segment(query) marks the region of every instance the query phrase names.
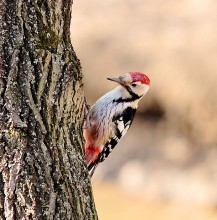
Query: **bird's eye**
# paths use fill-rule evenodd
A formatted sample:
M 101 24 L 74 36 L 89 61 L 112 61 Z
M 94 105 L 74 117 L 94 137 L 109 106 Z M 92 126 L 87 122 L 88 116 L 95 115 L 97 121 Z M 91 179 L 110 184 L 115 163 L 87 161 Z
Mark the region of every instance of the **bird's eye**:
M 132 86 L 135 87 L 138 85 L 134 83 L 133 82 Z

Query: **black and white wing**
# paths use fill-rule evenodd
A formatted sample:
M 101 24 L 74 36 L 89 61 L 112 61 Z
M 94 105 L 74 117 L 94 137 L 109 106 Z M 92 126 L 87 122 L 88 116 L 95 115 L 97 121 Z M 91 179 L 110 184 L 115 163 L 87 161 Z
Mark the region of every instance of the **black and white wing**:
M 98 164 L 104 161 L 112 151 L 115 147 L 121 138 L 124 136 L 131 125 L 134 117 L 135 115 L 136 109 L 129 107 L 128 107 L 120 114 L 114 116 L 112 121 L 115 129 L 114 136 L 110 138 L 103 148 L 101 152 L 99 154 L 97 159 L 88 166 L 88 170 L 89 170 L 91 176 L 93 175 L 94 171 Z

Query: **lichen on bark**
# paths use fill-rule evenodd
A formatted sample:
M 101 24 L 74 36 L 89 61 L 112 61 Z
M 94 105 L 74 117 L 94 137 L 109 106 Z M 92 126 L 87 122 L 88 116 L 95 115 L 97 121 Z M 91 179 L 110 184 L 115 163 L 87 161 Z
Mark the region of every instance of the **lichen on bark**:
M 72 0 L 44 1 L 28 1 L 18 0 L 6 1 L 2 0 L 0 4 L 0 91 L 0 210 L 0 219 L 97 219 L 90 182 L 84 158 L 82 129 L 85 107 L 81 67 L 71 44 L 69 32 Z
M 38 35 L 38 44 L 39 48 L 52 51 L 53 49 L 54 51 L 61 40 L 61 37 L 58 35 L 52 30 L 47 26 L 43 26 L 42 29 Z

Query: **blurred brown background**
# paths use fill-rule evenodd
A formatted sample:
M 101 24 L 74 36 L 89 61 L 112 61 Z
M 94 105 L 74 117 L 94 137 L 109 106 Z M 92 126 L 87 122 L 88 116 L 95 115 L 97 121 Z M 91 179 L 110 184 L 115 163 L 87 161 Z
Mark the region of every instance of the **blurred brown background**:
M 122 75 L 129 71 L 140 71 L 148 74 L 151 80 L 151 88 L 140 104 L 138 113 L 132 126 L 127 134 L 107 160 L 99 166 L 93 178 L 93 188 L 100 219 L 104 220 L 129 219 L 141 220 L 145 219 L 154 220 L 164 219 L 187 220 L 191 219 L 202 220 L 208 220 L 217 219 L 217 85 L 217 0 L 181 0 L 177 1 L 167 0 L 118 0 L 90 1 L 80 0 L 74 2 L 73 8 L 71 29 L 73 46 L 82 63 L 87 102 L 91 105 L 102 95 L 116 86 L 111 82 L 107 81 L 106 78 Z

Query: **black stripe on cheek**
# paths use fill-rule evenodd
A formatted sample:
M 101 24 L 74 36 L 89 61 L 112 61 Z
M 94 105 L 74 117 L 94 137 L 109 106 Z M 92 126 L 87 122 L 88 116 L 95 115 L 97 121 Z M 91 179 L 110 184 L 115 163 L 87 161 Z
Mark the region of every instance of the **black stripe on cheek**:
M 132 102 L 142 97 L 143 96 L 140 96 L 134 93 L 129 86 L 124 86 L 124 87 L 128 92 L 131 96 L 130 98 L 119 98 L 115 100 L 112 101 L 115 102 L 121 103 L 122 101 L 122 103 L 125 102 Z
M 133 92 L 129 86 L 124 86 L 129 93 L 132 97 L 132 98 L 136 99 L 135 100 L 140 98 L 142 96 L 139 96 Z

